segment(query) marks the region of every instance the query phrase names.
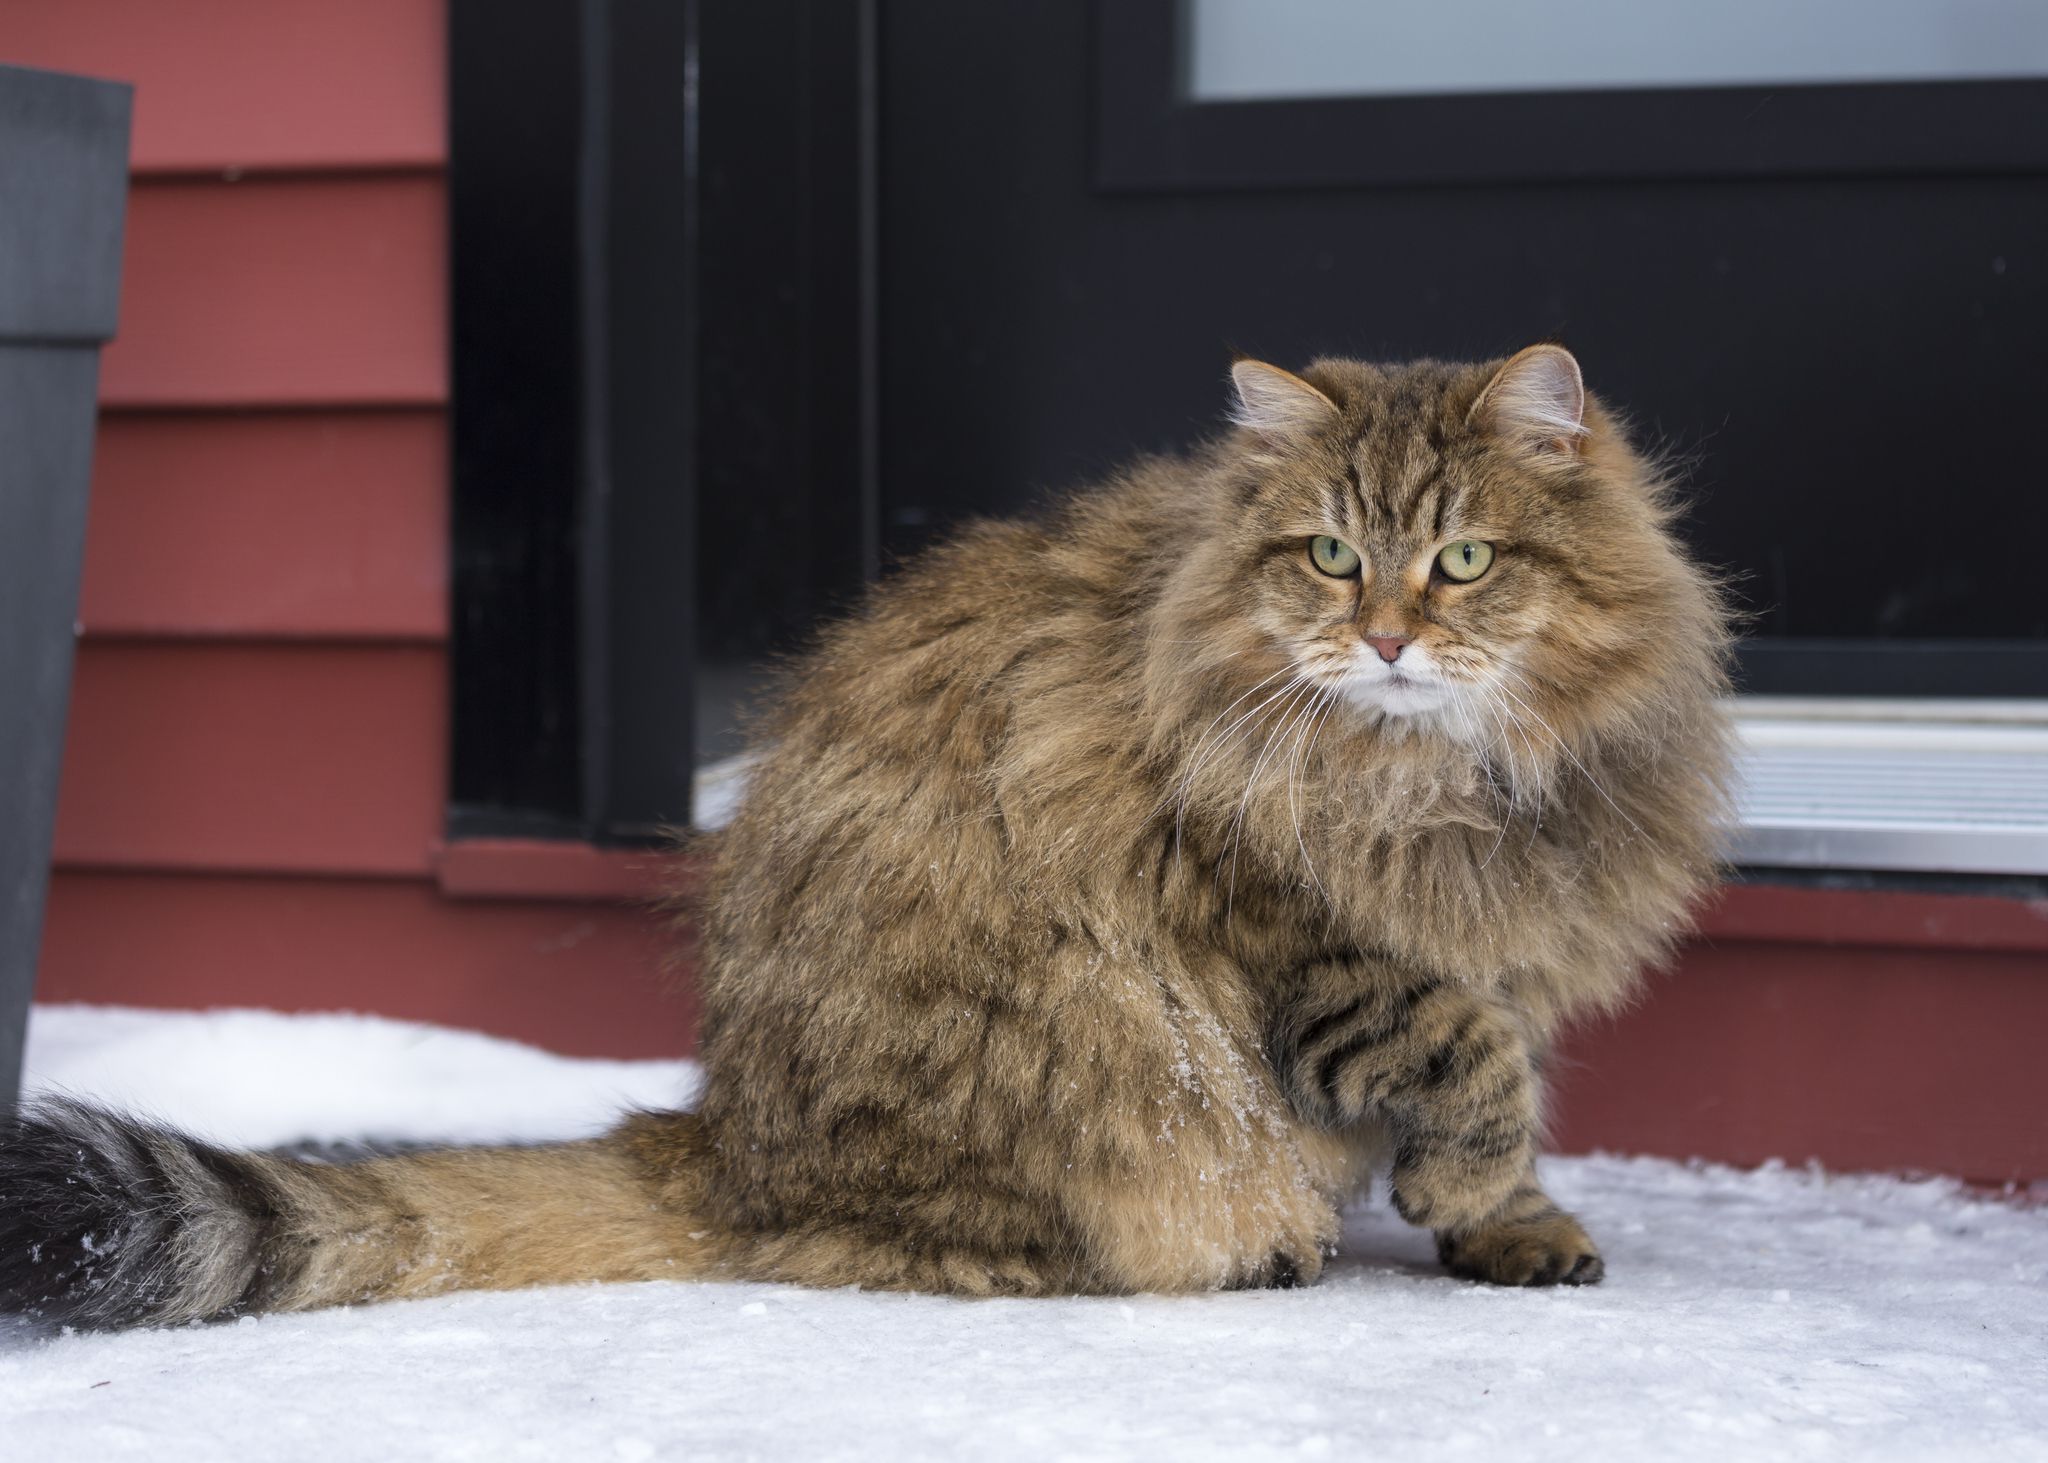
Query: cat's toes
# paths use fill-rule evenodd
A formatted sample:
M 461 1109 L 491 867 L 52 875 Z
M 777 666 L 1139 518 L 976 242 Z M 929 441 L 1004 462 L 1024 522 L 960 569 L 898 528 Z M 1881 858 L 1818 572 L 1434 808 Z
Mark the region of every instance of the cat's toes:
M 1465 1234 L 1439 1233 L 1438 1256 L 1447 1269 L 1460 1277 L 1508 1286 L 1592 1285 L 1604 1277 L 1604 1264 L 1595 1246 L 1572 1216 L 1556 1213 L 1488 1226 Z

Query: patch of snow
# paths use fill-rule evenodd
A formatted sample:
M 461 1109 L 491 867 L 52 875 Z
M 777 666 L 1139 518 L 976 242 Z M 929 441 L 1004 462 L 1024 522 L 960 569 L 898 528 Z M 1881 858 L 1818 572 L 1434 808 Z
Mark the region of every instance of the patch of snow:
M 1549 1185 L 1604 1245 L 1610 1278 L 1593 1290 L 1504 1291 L 1444 1279 L 1426 1238 L 1374 1203 L 1349 1215 L 1343 1254 L 1309 1290 L 1192 1297 L 980 1302 L 741 1284 L 659 1284 L 482 1294 L 124 1335 L 51 1337 L 0 1325 L 0 1455 L 11 1459 L 280 1457 L 300 1460 L 657 1458 L 1472 1459 L 2048 1459 L 2048 1211 L 1973 1199 L 1952 1184 L 1599 1157 L 1550 1160 Z M 135 1097 L 160 1117 L 250 1143 L 294 1139 L 551 1137 L 595 1130 L 613 1102 L 658 1103 L 685 1080 L 679 1064 L 576 1062 L 489 1039 L 366 1018 L 190 1015 L 39 1008 L 29 1063 L 37 1081 L 98 1098 Z
M 439 1140 L 468 1144 L 581 1138 L 601 1132 L 627 1109 L 684 1106 L 695 1093 L 696 1071 L 688 1061 L 578 1061 L 470 1031 L 342 1013 L 290 1015 L 260 1010 L 168 1011 L 44 1004 L 31 1008 L 24 1080 L 26 1089 L 68 1092 L 174 1123 L 188 1132 L 231 1146 L 269 1148 L 302 1139 Z

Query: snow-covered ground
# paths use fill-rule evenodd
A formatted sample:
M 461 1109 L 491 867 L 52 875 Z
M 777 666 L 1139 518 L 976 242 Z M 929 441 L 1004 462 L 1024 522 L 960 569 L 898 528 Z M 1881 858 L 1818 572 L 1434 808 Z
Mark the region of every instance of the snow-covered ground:
M 2048 1210 L 1973 1199 L 1947 1184 L 1592 1157 L 1551 1162 L 1550 1185 L 1604 1243 L 1610 1278 L 1595 1290 L 1502 1291 L 1444 1279 L 1424 1238 L 1372 1204 L 1351 1217 L 1344 1255 L 1314 1289 L 1187 1298 L 972 1302 L 732 1284 L 683 1284 L 486 1294 L 117 1336 L 48 1336 L 0 1322 L 0 1460 L 216 1459 L 1345 1458 L 1521 1460 L 2048 1458 Z M 293 1139 L 555 1137 L 594 1131 L 617 1106 L 670 1101 L 692 1081 L 685 1064 L 578 1062 L 467 1034 L 364 1018 L 40 1009 L 31 1030 L 30 1083 L 121 1100 L 228 1141 L 267 1145 Z

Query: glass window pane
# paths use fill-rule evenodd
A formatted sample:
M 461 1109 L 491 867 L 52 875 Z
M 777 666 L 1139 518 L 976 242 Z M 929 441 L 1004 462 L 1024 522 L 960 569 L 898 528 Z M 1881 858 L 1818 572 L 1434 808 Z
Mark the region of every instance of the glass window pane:
M 1302 97 L 2033 77 L 2048 75 L 2048 0 L 1567 0 L 1405 0 L 1185 0 L 1189 93 L 1201 102 Z

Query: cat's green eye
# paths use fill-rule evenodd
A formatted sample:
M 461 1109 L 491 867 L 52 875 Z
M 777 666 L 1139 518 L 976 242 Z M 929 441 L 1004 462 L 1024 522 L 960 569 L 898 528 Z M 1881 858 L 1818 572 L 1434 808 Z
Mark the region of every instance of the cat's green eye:
M 1310 557 L 1315 567 L 1324 574 L 1334 577 L 1347 577 L 1357 572 L 1360 565 L 1360 558 L 1355 550 L 1332 536 L 1320 535 L 1310 539 Z
M 1492 545 L 1482 541 L 1459 541 L 1449 545 L 1440 552 L 1437 562 L 1443 574 L 1450 580 L 1462 583 L 1476 580 L 1487 572 L 1496 556 Z

